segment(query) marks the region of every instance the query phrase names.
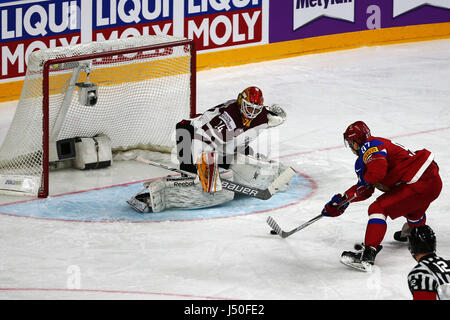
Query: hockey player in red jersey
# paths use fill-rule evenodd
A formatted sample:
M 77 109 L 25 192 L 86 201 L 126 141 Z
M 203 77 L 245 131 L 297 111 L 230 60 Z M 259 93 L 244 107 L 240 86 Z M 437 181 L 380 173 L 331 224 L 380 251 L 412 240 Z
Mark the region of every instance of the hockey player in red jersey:
M 426 225 L 426 211 L 431 203 L 440 195 L 442 184 L 438 166 L 434 160 L 434 155 L 429 151 L 424 149 L 413 152 L 398 144 L 388 139 L 372 136 L 369 128 L 364 122 L 358 121 L 348 126 L 344 134 L 344 142 L 352 151 L 358 157 L 355 164 L 355 170 L 359 181 L 346 191 L 344 195 L 338 194 L 333 196 L 332 200 L 326 204 L 322 212 L 323 215 L 335 217 L 341 215 L 351 202 L 363 201 L 371 197 L 375 188 L 383 192 L 368 208 L 369 217 L 363 245 L 358 247 L 356 252 L 344 251 L 341 257 L 341 262 L 352 267 L 365 271 L 370 271 L 374 263 L 375 257 L 381 249 L 381 243 L 385 235 L 387 227 L 386 223 L 387 217 L 394 219 L 404 216 L 407 220 L 402 232 L 397 232 L 395 236 L 396 240 L 404 240 L 409 230 L 416 226 Z M 342 206 L 338 205 L 347 202 Z

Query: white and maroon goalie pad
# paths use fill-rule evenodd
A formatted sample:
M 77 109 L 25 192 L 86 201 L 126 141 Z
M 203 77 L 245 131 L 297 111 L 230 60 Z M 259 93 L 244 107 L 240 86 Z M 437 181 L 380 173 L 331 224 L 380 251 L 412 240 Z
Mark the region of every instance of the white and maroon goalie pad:
M 194 209 L 212 207 L 230 201 L 234 199 L 234 192 L 223 189 L 214 193 L 204 192 L 202 185 L 198 180 L 192 177 L 173 177 L 169 176 L 151 182 L 146 186 L 150 194 L 151 208 L 151 212 L 159 212 L 169 208 L 179 208 Z M 233 172 L 229 170 L 221 173 L 221 177 L 225 179 L 233 179 Z
M 230 166 L 234 174 L 234 181 L 238 183 L 250 186 L 253 188 L 264 189 L 268 188 L 277 178 L 287 170 L 289 170 L 286 180 L 281 184 L 277 186 L 277 191 L 284 191 L 288 189 L 290 184 L 290 179 L 295 172 L 288 166 L 282 163 L 266 159 L 259 159 L 256 157 L 243 155 L 239 153 L 235 155 L 234 163 Z

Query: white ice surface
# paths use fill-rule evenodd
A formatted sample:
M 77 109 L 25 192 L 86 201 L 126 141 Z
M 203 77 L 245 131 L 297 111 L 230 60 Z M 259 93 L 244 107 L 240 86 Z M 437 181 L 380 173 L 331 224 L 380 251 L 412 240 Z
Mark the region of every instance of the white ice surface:
M 450 258 L 450 202 L 449 198 L 450 162 L 450 39 L 426 42 L 356 49 L 198 72 L 198 105 L 200 111 L 234 97 L 247 85 L 257 85 L 264 91 L 266 104 L 277 103 L 285 107 L 289 121 L 276 133 L 278 142 L 271 145 L 273 156 L 289 164 L 315 182 L 316 189 L 312 195 L 292 206 L 258 214 L 195 221 L 147 223 L 91 223 L 44 220 L 5 215 L 0 215 L 0 299 L 343 299 L 411 299 L 405 276 L 415 264 L 405 245 L 393 242 L 393 233 L 401 228 L 405 219 L 388 220 L 388 229 L 373 273 L 369 274 L 352 270 L 339 263 L 340 253 L 363 240 L 370 201 L 352 204 L 342 217 L 323 219 L 286 239 L 270 235 L 265 221 L 268 215 L 273 216 L 284 230 L 289 230 L 316 216 L 333 194 L 344 191 L 355 182 L 353 153 L 343 147 L 342 133 L 350 122 L 363 119 L 376 135 L 390 138 L 412 149 L 426 148 L 434 152 L 444 184 L 442 194 L 430 207 L 427 215 L 429 224 L 437 233 L 439 254 Z M 74 177 L 66 173 L 51 177 L 51 194 L 75 191 L 73 185 L 89 188 L 100 187 L 165 175 L 164 171 L 146 169 L 147 175 L 120 162 L 117 167 L 99 175 L 76 173 Z M 15 108 L 15 102 L 0 104 L 0 143 L 6 133 Z

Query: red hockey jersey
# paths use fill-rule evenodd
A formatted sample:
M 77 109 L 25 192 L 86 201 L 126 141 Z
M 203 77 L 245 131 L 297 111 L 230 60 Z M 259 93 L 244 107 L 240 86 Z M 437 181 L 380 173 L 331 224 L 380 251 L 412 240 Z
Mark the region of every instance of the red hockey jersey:
M 387 139 L 379 137 L 370 137 L 362 146 L 359 153 L 360 160 L 364 161 L 365 167 L 363 177 L 366 182 L 374 185 L 383 191 L 385 191 L 401 183 L 411 184 L 419 180 L 423 173 L 428 167 L 434 159 L 434 155 L 429 151 L 424 149 L 413 152 L 399 144 Z

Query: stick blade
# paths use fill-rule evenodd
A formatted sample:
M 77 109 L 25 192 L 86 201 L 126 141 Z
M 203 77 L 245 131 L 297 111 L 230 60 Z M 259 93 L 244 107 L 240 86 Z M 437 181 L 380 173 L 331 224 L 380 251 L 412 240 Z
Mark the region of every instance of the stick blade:
M 270 216 L 269 216 L 266 221 L 269 226 L 281 237 L 284 238 L 282 229 L 281 228 L 274 219 Z

